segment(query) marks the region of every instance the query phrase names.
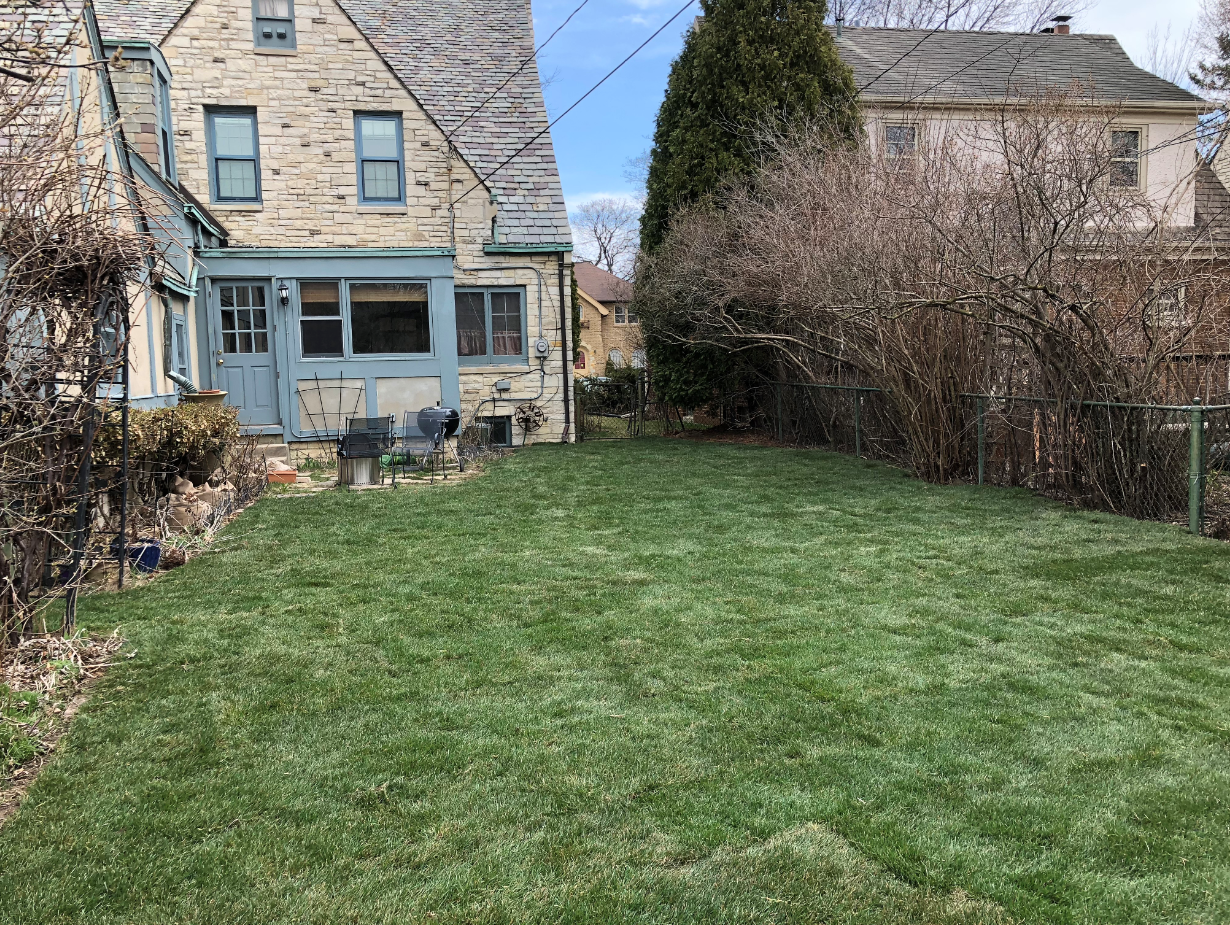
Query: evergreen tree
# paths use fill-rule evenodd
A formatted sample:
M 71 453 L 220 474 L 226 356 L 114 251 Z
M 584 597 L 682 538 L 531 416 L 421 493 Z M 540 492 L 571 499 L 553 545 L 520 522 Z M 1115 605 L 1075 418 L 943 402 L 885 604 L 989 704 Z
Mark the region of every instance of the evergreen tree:
M 837 136 L 854 138 L 859 130 L 856 90 L 851 70 L 840 61 L 833 38 L 824 27 L 826 0 L 701 0 L 704 19 L 686 36 L 684 48 L 672 66 L 665 98 L 658 114 L 646 186 L 647 198 L 641 220 L 641 246 L 651 256 L 663 242 L 675 211 L 716 191 L 726 177 L 750 174 L 756 165 L 755 135 L 766 125 L 785 130 L 802 121 L 825 119 Z M 679 320 L 655 314 L 649 306 L 651 299 L 638 300 L 650 364 L 658 397 L 685 407 L 704 405 L 735 367 L 734 358 L 715 348 L 689 344 L 689 332 L 678 328 Z M 638 289 L 653 286 L 652 271 L 637 277 Z M 755 364 L 764 358 L 746 355 L 743 362 Z
M 754 133 L 765 122 L 786 126 L 801 119 L 830 118 L 835 131 L 853 136 L 858 124 L 855 84 L 850 70 L 839 59 L 834 41 L 824 26 L 825 0 L 702 0 L 703 20 L 687 35 L 683 50 L 672 66 L 666 94 L 657 119 L 647 183 L 647 198 L 641 222 L 641 247 L 651 254 L 663 240 L 673 211 L 715 190 L 726 175 L 749 173 L 755 164 Z

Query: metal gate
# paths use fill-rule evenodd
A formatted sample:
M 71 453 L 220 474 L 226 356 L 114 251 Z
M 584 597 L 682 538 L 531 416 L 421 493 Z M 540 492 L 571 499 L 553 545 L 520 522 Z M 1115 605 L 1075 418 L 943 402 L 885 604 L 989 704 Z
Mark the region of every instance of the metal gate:
M 576 404 L 577 438 L 582 441 L 629 438 L 643 435 L 645 431 L 647 392 L 644 376 L 638 376 L 633 382 L 593 377 L 576 380 Z

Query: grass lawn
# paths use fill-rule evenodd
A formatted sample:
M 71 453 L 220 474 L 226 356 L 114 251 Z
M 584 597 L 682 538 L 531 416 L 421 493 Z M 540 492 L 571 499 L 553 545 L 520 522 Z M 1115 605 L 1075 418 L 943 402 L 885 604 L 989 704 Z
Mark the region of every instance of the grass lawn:
M 1068 510 L 1018 491 L 928 486 L 882 466 L 824 453 L 653 439 L 524 450 L 465 485 L 266 499 L 233 524 L 231 545 L 129 594 L 88 599 L 82 620 L 99 631 L 121 624 L 136 654 L 111 669 L 18 814 L 0 830 L 0 923 L 505 923 L 980 922 L 1230 922 L 1230 545 L 1191 538 L 1175 528 Z

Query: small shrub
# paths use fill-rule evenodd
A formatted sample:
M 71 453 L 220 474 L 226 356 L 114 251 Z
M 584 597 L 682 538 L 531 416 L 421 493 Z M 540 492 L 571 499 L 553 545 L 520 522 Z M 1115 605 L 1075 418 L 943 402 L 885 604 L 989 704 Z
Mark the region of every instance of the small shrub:
M 174 470 L 180 473 L 210 471 L 239 437 L 238 409 L 226 405 L 183 404 L 175 406 L 129 412 L 129 462 L 154 461 L 165 471 Z M 97 441 L 95 459 L 97 465 L 120 466 L 122 449 L 120 428 L 116 425 L 101 428 Z M 119 411 L 113 411 L 108 417 L 108 423 L 119 422 Z

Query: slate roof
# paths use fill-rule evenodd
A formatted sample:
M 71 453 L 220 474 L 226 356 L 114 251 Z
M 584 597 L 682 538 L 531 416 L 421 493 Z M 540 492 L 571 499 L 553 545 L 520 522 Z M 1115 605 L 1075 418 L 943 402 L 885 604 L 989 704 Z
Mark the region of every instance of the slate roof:
M 594 300 L 603 303 L 628 302 L 634 297 L 632 284 L 588 262 L 576 260 L 573 265 L 578 287 Z
M 937 101 L 1003 98 L 1006 93 L 1032 93 L 1044 89 L 1066 89 L 1076 81 L 1091 88 L 1099 99 L 1118 102 L 1184 104 L 1191 106 L 1204 103 L 1199 97 L 1136 66 L 1112 35 L 984 32 L 845 27 L 840 38 L 834 36 L 841 59 L 852 68 L 862 99 Z
M 535 49 L 528 2 L 522 0 L 342 0 L 338 2 L 396 74 L 447 134 L 457 128 Z M 487 180 L 498 196 L 502 244 L 571 243 L 571 232 L 549 131 Z M 548 120 L 535 61 L 531 60 L 507 85 L 453 136 L 454 144 L 470 164 L 484 177 L 546 127 Z M 194 0 L 94 0 L 104 37 L 111 41 L 129 39 L 161 42 Z M 469 195 L 485 195 L 481 189 Z

